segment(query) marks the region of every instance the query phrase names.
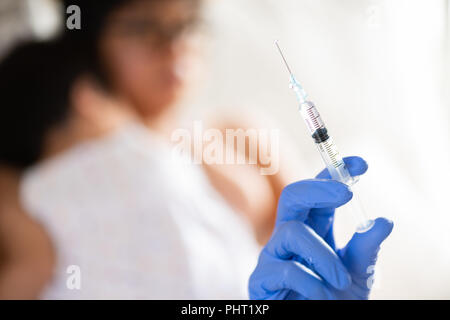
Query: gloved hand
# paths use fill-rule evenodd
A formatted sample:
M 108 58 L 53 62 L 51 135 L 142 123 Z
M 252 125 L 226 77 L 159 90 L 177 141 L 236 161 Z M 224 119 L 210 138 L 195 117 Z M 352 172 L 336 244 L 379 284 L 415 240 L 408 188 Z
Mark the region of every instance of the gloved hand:
M 249 293 L 251 299 L 368 299 L 372 282 L 373 271 L 380 245 L 392 231 L 393 223 L 385 218 L 377 218 L 372 228 L 364 233 L 355 233 L 347 245 L 342 249 L 336 249 L 333 234 L 334 209 L 352 200 L 352 193 L 345 184 L 331 180 L 327 170 L 323 170 L 315 179 L 297 182 L 287 186 L 283 191 L 278 204 L 277 222 L 271 238 L 260 254 L 257 266 L 249 279 Z M 361 175 L 367 170 L 367 163 L 359 157 L 349 157 L 344 160 L 352 176 Z

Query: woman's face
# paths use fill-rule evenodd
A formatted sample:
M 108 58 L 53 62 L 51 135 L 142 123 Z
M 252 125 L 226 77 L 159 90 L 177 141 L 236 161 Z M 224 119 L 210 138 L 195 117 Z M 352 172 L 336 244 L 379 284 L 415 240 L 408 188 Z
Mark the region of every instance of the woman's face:
M 198 22 L 199 0 L 135 0 L 113 12 L 109 18 L 100 42 L 100 55 L 106 69 L 110 82 L 115 93 L 129 101 L 143 117 L 150 117 L 159 115 L 164 109 L 173 104 L 182 91 L 187 79 L 187 75 L 192 64 L 195 48 L 192 43 L 195 28 Z

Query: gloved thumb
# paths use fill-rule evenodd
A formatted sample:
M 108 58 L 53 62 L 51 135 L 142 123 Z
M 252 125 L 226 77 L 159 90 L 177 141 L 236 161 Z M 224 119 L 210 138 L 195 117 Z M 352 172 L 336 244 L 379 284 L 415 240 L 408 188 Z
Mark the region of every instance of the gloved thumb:
M 393 222 L 384 218 L 377 218 L 374 223 L 371 229 L 363 233 L 355 233 L 345 248 L 341 250 L 340 255 L 344 264 L 352 275 L 361 278 L 368 278 L 371 274 L 372 270 L 367 270 L 375 265 L 379 249 L 381 244 L 390 234 L 393 228 Z

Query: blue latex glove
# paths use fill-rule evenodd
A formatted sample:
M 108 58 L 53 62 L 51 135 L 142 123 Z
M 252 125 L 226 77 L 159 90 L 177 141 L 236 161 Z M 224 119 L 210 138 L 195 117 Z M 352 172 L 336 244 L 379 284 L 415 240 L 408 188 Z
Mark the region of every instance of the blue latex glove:
M 356 233 L 343 249 L 336 249 L 333 234 L 334 209 L 340 207 L 352 199 L 352 193 L 345 184 L 330 179 L 328 171 L 324 170 L 315 179 L 302 181 L 291 184 L 284 189 L 279 200 L 276 226 L 271 238 L 260 254 L 257 266 L 249 280 L 249 293 L 251 299 L 368 299 L 373 277 L 373 271 L 380 245 L 392 231 L 393 223 L 385 218 L 377 218 L 372 228 L 364 233 Z M 361 175 L 367 170 L 367 163 L 359 157 L 349 157 L 344 160 L 352 176 Z

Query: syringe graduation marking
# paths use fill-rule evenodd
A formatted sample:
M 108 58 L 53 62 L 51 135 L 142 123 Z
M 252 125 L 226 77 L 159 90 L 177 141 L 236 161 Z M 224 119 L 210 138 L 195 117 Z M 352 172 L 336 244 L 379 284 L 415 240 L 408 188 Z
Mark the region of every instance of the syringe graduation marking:
M 314 127 L 316 130 L 320 128 L 322 126 L 320 126 L 318 121 L 316 120 L 321 117 L 318 115 L 314 115 L 313 109 L 312 107 L 307 110 L 308 114 L 310 117 L 313 123 Z
M 334 150 L 332 145 L 330 145 L 329 140 L 329 139 L 322 144 L 324 145 L 328 155 L 330 156 L 330 159 L 334 167 L 336 167 L 336 168 L 342 165 L 342 163 L 337 161 L 336 157 L 339 153 L 338 154 L 337 150 Z

